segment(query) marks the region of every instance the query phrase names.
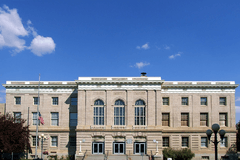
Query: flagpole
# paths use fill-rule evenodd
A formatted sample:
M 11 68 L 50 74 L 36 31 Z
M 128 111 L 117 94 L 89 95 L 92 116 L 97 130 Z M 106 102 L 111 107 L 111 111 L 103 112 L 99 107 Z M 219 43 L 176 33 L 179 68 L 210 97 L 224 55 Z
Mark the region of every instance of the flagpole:
M 40 83 L 40 75 L 39 73 L 39 78 L 38 91 L 38 98 L 37 111 L 37 117 L 36 130 L 36 142 L 35 155 L 35 159 L 37 159 L 37 152 L 38 138 L 38 127 L 39 123 L 38 125 L 39 113 L 39 99 L 40 101 L 39 97 Z

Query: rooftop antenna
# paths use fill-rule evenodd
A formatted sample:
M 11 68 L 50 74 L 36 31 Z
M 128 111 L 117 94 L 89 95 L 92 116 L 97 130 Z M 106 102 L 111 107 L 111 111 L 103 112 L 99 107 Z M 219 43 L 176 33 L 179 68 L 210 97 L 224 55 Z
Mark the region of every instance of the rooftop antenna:
M 37 159 L 37 153 L 38 139 L 38 128 L 39 122 L 38 124 L 39 120 L 38 121 L 39 117 L 39 97 L 40 83 L 40 74 L 39 72 L 39 77 L 38 92 L 38 97 L 37 112 L 37 116 L 36 131 L 36 142 L 35 155 L 35 159 Z

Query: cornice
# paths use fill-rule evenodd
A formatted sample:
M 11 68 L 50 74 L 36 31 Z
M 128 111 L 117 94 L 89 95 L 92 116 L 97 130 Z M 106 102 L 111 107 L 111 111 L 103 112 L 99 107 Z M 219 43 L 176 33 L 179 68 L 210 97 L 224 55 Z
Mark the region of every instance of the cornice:
M 112 84 L 122 85 L 125 84 L 160 84 L 164 83 L 164 80 L 123 80 L 119 81 L 115 80 L 103 80 L 99 81 L 93 80 L 76 80 L 75 82 L 78 84 L 86 85 L 87 84 L 99 84 L 97 85 Z
M 40 88 L 77 88 L 77 85 L 69 84 L 40 84 Z M 2 85 L 6 88 L 38 88 L 38 85 L 36 84 L 4 84 Z
M 238 87 L 240 85 L 236 84 L 163 84 L 162 87 L 163 89 L 172 88 L 234 88 L 234 89 Z

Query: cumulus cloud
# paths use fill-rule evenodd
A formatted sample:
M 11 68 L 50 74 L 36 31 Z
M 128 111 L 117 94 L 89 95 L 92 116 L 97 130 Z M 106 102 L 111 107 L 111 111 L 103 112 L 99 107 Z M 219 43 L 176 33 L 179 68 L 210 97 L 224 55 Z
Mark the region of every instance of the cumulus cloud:
M 22 23 L 22 21 L 18 13 L 17 14 L 17 9 L 9 9 L 9 7 L 5 5 L 1 8 L 0 6 L 0 49 L 3 47 L 8 47 L 13 49 L 13 53 L 17 53 L 22 51 L 26 49 L 30 49 L 35 55 L 40 56 L 51 53 L 56 50 L 55 49 L 55 45 L 56 46 L 52 38 L 50 37 L 44 37 L 40 35 L 38 35 L 36 30 L 32 27 L 32 23 L 29 19 L 27 22 L 27 26 L 25 29 Z M 23 38 L 29 35 L 29 34 L 33 36 L 34 38 L 32 41 L 30 46 L 28 48 L 25 44 L 25 40 Z
M 52 38 L 50 37 L 44 37 L 39 35 L 33 39 L 29 48 L 35 55 L 40 56 L 45 55 L 43 54 L 48 54 L 52 53 L 55 49 L 55 44 Z
M 139 62 L 138 64 L 138 62 L 133 66 L 130 67 L 135 67 L 139 69 L 144 67 L 148 65 L 150 65 L 150 63 L 144 62 Z
M 182 52 L 178 52 L 177 54 L 169 56 L 169 59 L 173 59 L 179 56 L 181 56 Z
M 0 6 L 0 46 L 1 48 L 7 46 L 5 47 L 10 47 L 14 48 L 16 52 L 19 52 L 25 49 L 25 40 L 19 38 L 19 36 L 27 36 L 28 34 L 27 30 L 24 28 L 20 18 L 18 14 L 16 9 L 9 9 L 5 4 L 2 9 Z
M 141 46 L 138 46 L 135 48 L 140 49 L 145 49 L 145 50 L 150 48 L 147 42 L 146 44 L 145 44 Z
M 235 106 L 235 111 L 236 113 L 240 113 L 240 106 Z

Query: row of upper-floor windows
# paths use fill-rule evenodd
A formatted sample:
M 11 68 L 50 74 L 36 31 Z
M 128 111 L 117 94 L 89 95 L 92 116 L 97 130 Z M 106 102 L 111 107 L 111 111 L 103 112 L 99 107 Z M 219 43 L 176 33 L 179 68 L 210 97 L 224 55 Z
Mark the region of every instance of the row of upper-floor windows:
M 135 107 L 135 118 L 134 116 L 135 121 L 134 124 L 137 125 L 145 125 L 146 121 L 146 119 L 144 107 Z M 99 107 L 94 109 L 93 120 L 93 125 L 104 125 L 104 109 L 103 107 Z M 117 106 L 115 111 L 114 109 L 114 125 L 125 125 L 125 117 L 124 108 L 117 109 L 119 108 Z M 200 113 L 200 118 L 199 120 L 200 126 L 209 126 L 209 117 L 208 113 Z M 219 113 L 219 122 L 220 126 L 228 126 L 228 121 L 227 113 Z M 59 126 L 59 113 L 57 112 L 51 112 L 51 125 L 54 126 Z M 162 113 L 162 126 L 166 126 L 170 127 L 170 113 Z M 189 113 L 181 113 L 181 126 L 189 126 Z M 41 118 L 37 118 L 42 116 L 40 113 L 38 117 L 36 112 L 32 112 L 32 124 L 35 125 L 40 124 L 40 122 Z M 72 126 L 77 126 L 77 113 L 70 113 L 70 120 L 69 125 Z M 19 122 L 21 118 L 21 112 L 14 112 L 14 114 L 15 122 Z
M 200 97 L 200 105 L 208 105 L 208 98 L 206 97 Z M 187 97 L 181 97 L 181 104 L 184 105 L 189 105 L 189 98 Z M 170 104 L 170 100 L 169 97 L 163 97 L 162 100 L 162 104 L 164 105 L 168 105 Z M 219 97 L 219 105 L 226 105 L 226 97 Z M 52 97 L 52 105 L 58 105 L 59 103 L 59 98 L 57 97 Z M 40 98 L 37 97 L 33 97 L 33 105 L 41 104 L 40 103 Z M 15 104 L 17 105 L 21 105 L 21 97 L 15 97 Z M 104 105 L 104 102 L 101 100 L 99 99 L 94 102 L 94 105 Z M 135 105 L 145 105 L 145 102 L 142 100 L 137 100 L 135 103 Z M 120 100 L 116 100 L 118 101 L 115 101 L 115 105 L 125 105 L 124 101 Z M 77 98 L 71 98 L 71 105 L 77 105 Z

